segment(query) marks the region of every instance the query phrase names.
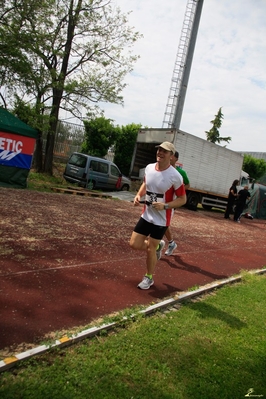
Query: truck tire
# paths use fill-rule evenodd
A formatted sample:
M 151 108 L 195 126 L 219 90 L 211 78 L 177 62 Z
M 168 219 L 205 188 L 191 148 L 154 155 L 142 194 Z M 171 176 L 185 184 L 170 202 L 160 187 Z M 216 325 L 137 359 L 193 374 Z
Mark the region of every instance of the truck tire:
M 201 198 L 200 194 L 193 192 L 189 192 L 187 195 L 187 199 L 186 206 L 188 209 L 196 211 L 197 209 L 198 203 L 201 202 Z

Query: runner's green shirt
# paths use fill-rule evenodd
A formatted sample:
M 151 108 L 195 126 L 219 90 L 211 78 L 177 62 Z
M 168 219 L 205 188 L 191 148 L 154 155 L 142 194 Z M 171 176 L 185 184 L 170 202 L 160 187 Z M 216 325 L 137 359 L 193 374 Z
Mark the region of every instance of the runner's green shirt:
M 190 184 L 187 174 L 183 169 L 177 166 L 176 165 L 176 170 L 182 175 L 183 179 L 183 181 L 184 185 L 186 185 Z

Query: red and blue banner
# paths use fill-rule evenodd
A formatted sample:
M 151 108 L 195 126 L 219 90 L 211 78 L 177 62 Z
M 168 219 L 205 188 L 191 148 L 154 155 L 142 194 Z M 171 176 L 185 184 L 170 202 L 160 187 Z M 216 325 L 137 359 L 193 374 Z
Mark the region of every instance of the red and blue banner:
M 35 138 L 9 133 L 3 132 L 0 131 L 0 165 L 11 166 L 26 169 L 30 169 L 35 145 Z

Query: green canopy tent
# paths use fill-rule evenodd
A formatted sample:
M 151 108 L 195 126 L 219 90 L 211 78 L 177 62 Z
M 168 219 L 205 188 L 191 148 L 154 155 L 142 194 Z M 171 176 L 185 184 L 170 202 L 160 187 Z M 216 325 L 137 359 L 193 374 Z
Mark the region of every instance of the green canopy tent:
M 249 189 L 249 190 L 251 197 L 244 211 L 244 213 L 246 212 L 252 215 L 254 218 L 259 219 L 266 219 L 266 186 L 265 186 L 261 184 L 254 184 L 252 188 Z
M 35 142 L 38 136 L 38 132 L 26 124 L 6 110 L 0 107 L 0 186 L 8 187 L 23 188 L 27 187 L 27 180 L 32 161 L 35 146 Z

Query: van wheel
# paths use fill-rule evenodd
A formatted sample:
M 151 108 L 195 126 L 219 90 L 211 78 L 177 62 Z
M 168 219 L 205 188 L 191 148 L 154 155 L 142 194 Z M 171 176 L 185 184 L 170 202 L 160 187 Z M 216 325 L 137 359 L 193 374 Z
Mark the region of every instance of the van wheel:
M 121 191 L 129 191 L 129 185 L 124 184 L 121 188 Z

